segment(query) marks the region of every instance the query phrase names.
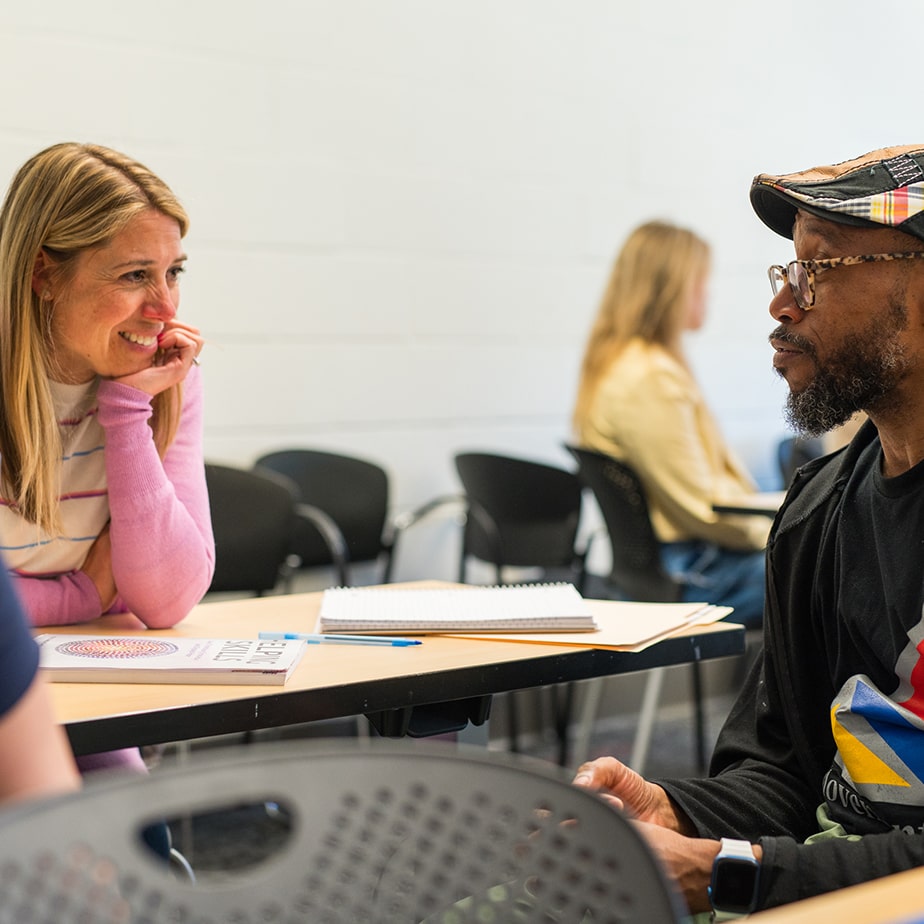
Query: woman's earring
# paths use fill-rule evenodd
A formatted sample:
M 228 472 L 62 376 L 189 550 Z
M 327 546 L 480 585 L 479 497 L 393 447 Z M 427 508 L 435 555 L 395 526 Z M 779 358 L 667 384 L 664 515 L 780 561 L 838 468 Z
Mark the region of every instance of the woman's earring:
M 46 301 L 51 300 L 52 295 L 51 290 L 46 288 L 42 292 L 42 299 Z

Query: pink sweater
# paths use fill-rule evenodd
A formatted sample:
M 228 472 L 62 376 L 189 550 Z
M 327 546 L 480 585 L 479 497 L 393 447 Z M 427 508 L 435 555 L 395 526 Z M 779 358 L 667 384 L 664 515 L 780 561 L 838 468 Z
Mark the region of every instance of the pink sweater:
M 96 416 L 104 434 L 101 447 L 105 463 L 105 483 L 91 491 L 78 484 L 64 485 L 62 495 L 71 495 L 74 504 L 94 494 L 97 505 L 101 496 L 107 496 L 111 526 L 112 568 L 120 596 L 109 612 L 131 611 L 150 628 L 167 628 L 182 620 L 207 591 L 214 571 L 214 544 L 204 472 L 202 443 L 203 395 L 200 369 L 192 368 L 184 382 L 182 415 L 177 434 L 163 460 L 159 458 L 148 422 L 151 415 L 150 396 L 135 388 L 103 379 L 99 384 Z M 91 580 L 77 568 L 58 574 L 28 575 L 13 567 L 16 587 L 34 627 L 86 622 L 102 615 L 99 596 Z M 99 529 L 94 527 L 82 539 L 91 543 Z M 72 461 L 69 466 L 79 472 L 80 466 Z

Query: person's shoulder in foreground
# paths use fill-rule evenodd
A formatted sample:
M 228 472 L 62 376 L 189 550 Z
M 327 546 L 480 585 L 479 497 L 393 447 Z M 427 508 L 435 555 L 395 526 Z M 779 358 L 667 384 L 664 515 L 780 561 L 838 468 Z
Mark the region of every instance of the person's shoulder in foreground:
M 924 144 L 882 149 L 839 164 L 783 175 L 759 174 L 752 183 L 750 198 L 757 215 L 769 228 L 794 242 L 796 259 L 770 268 L 773 366 L 790 388 L 784 413 L 797 431 L 818 436 L 864 411 L 870 418 L 846 449 L 806 467 L 795 481 L 768 543 L 764 649 L 720 735 L 708 778 L 649 783 L 611 757 L 594 761 L 579 770 L 576 783 L 599 789 L 640 820 L 651 845 L 695 912 L 715 911 L 717 919 L 785 903 L 924 864 L 924 664 L 918 646 L 924 635 L 924 595 L 915 539 L 924 511 L 924 157 Z
M 63 730 L 55 722 L 46 688 L 38 673 L 38 649 L 28 629 L 24 613 L 5 568 L 0 567 L 0 803 L 35 798 L 78 787 L 79 776 Z

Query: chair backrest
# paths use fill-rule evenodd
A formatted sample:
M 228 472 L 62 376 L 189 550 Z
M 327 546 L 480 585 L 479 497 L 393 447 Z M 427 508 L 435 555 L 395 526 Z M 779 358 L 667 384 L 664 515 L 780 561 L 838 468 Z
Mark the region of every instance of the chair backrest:
M 652 528 L 647 498 L 638 475 L 628 464 L 611 456 L 584 448 L 566 446 L 577 462 L 579 478 L 593 493 L 605 523 L 612 548 L 612 564 L 610 581 L 630 599 L 652 602 L 675 602 L 681 598 L 683 586 L 670 576 L 662 566 L 659 542 Z
M 205 470 L 216 549 L 216 565 L 210 591 L 251 592 L 258 595 L 274 590 L 280 582 L 291 546 L 295 520 L 296 489 L 292 483 L 281 477 L 206 461 Z
M 580 568 L 580 557 L 575 548 L 581 509 L 581 486 L 574 473 L 543 463 L 484 452 L 456 453 L 455 465 L 466 496 L 468 511 L 464 530 L 461 569 L 464 578 L 465 560 L 469 555 L 496 566 L 499 584 L 502 567 Z
M 272 470 L 291 479 L 298 487 L 300 501 L 320 509 L 332 519 L 345 539 L 350 563 L 374 561 L 383 550 L 383 537 L 389 504 L 389 483 L 386 471 L 375 463 L 355 457 L 308 449 L 288 449 L 267 453 L 256 460 L 255 468 Z M 329 547 L 317 530 L 309 522 L 300 522 L 296 527 L 293 551 L 299 556 L 303 567 L 314 567 L 330 564 L 332 559 Z
M 780 439 L 777 450 L 778 462 L 781 479 L 784 487 L 789 486 L 797 469 L 804 464 L 824 454 L 826 449 L 821 438 L 811 437 L 793 436 Z
M 254 745 L 242 750 L 202 753 L 182 765 L 162 766 L 151 774 L 91 781 L 79 792 L 0 813 L 0 922 L 38 921 L 149 924 L 184 921 L 200 924 L 314 922 L 329 924 L 406 924 L 413 922 L 556 921 L 667 924 L 681 920 L 680 904 L 642 838 L 629 821 L 590 792 L 570 785 L 552 766 L 483 750 L 466 752 L 453 745 L 374 742 L 361 746 L 303 741 Z M 255 805 L 271 800 L 291 821 L 285 845 L 242 873 L 191 882 L 174 878 L 140 841 L 139 832 L 159 819 L 220 818 L 222 808 Z

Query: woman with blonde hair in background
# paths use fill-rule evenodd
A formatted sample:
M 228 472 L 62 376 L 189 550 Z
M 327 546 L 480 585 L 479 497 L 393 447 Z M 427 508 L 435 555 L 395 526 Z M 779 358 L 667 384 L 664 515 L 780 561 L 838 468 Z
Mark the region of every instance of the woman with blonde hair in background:
M 683 353 L 683 334 L 701 328 L 705 320 L 711 249 L 705 241 L 691 231 L 666 222 L 652 221 L 633 230 L 617 257 L 587 343 L 573 418 L 575 437 L 579 445 L 618 457 L 637 471 L 645 489 L 665 568 L 689 580 L 684 598 L 736 607 L 732 619 L 754 628 L 762 623 L 764 584 L 764 550 L 770 526 L 768 518 L 718 514 L 712 509 L 715 500 L 731 501 L 758 488 L 724 440 Z

